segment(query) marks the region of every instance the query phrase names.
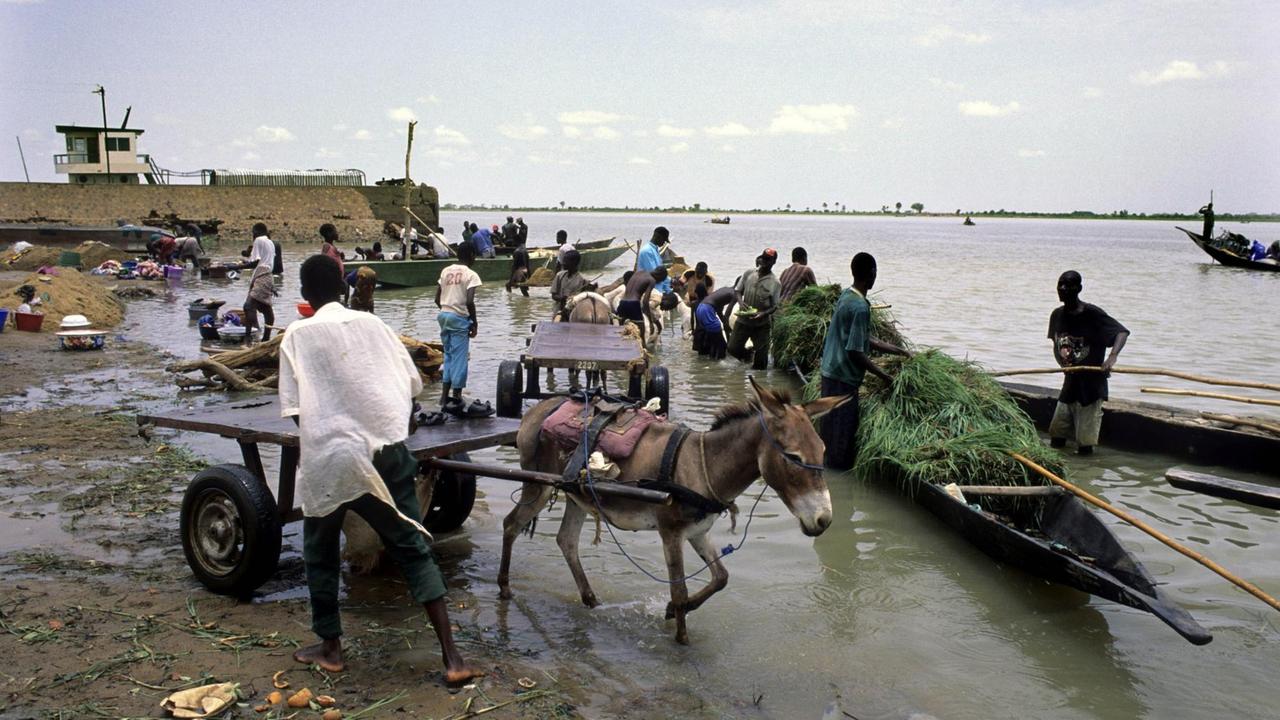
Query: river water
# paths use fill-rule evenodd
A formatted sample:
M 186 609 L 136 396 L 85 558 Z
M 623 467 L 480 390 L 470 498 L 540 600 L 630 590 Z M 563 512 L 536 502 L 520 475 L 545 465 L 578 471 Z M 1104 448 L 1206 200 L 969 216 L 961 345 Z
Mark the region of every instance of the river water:
M 583 542 L 583 564 L 604 606 L 589 611 L 582 605 L 554 540 L 559 512 L 544 513 L 534 537 L 517 543 L 510 602 L 498 601 L 495 582 L 503 518 L 512 507 L 513 482 L 481 479 L 482 497 L 464 529 L 436 546 L 446 572 L 480 598 L 463 621 L 578 678 L 588 689 L 588 716 L 814 718 L 847 714 L 861 718 L 1155 718 L 1262 717 L 1275 713 L 1280 646 L 1275 613 L 1203 568 L 1126 525 L 1114 529 L 1170 594 L 1216 636 L 1210 645 L 1195 648 L 1150 615 L 1045 583 L 993 562 L 893 490 L 829 475 L 836 521 L 821 538 L 808 539 L 770 491 L 755 509 L 745 547 L 727 559 L 730 585 L 690 618 L 691 647 L 677 646 L 662 615 L 667 598 L 662 553 L 656 534 L 619 533 L 620 544 Z M 958 218 L 737 217 L 731 226 L 705 224 L 698 216 L 583 213 L 525 213 L 534 245 L 549 244 L 561 226 L 574 238 L 647 238 L 656 224 L 669 226 L 674 247 L 691 262 L 706 260 L 722 283 L 732 281 L 766 245 L 779 249 L 781 271 L 792 247 L 803 244 L 820 281 L 847 283 L 849 257 L 864 249 L 879 258 L 878 300 L 890 303 L 908 338 L 999 369 L 1049 366 L 1052 360 L 1045 332 L 1058 274 L 1069 268 L 1084 274 L 1084 299 L 1105 308 L 1133 332 L 1120 364 L 1168 367 L 1211 375 L 1274 381 L 1280 334 L 1261 325 L 1280 304 L 1280 275 L 1217 267 L 1168 222 L 979 219 L 976 227 L 962 227 Z M 1090 459 L 1069 458 L 1069 478 L 1274 593 L 1280 592 L 1280 567 L 1272 555 L 1280 514 L 1172 489 L 1161 477 L 1177 461 L 1157 453 L 1138 455 L 1104 448 Z M 528 299 L 486 286 L 477 294 L 482 333 L 473 344 L 469 394 L 492 400 L 498 362 L 519 357 L 530 324 L 550 314 L 545 288 Z M 657 353 L 671 374 L 673 417 L 698 429 L 708 426 L 712 409 L 747 397 L 744 365 L 703 360 L 669 333 Z M 241 283 L 188 283 L 162 299 L 132 302 L 123 333 L 183 356 L 195 355 L 197 342 L 181 305 L 195 296 L 217 296 L 239 305 L 245 290 Z M 394 328 L 419 338 L 438 338 L 432 288 L 378 292 L 377 313 Z M 1141 394 L 1140 386 L 1197 387 L 1161 378 L 1116 376 L 1112 394 L 1193 408 L 1280 417 L 1276 408 Z M 297 263 L 310 248 L 290 245 L 278 323 L 293 320 Z M 444 213 L 443 224 L 452 238 L 461 219 L 500 224 L 506 213 Z M 236 461 L 233 443 L 184 437 L 220 461 Z M 738 536 L 721 520 L 713 532 L 717 546 L 740 540 L 750 502 L 744 495 Z M 1257 224 L 1232 228 L 1268 242 L 1280 235 L 1280 226 Z M 476 453 L 475 458 L 515 463 L 511 449 Z M 763 381 L 794 388 L 794 378 L 770 369 Z M 624 257 L 605 279 L 622 273 Z

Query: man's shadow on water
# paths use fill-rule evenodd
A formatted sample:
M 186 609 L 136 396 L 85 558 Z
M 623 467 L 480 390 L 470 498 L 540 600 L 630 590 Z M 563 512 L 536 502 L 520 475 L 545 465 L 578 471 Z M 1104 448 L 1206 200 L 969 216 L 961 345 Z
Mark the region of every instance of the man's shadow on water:
M 830 618 L 828 632 L 855 647 L 863 637 L 884 632 L 882 617 L 904 611 L 930 615 L 927 625 L 947 627 L 953 614 L 959 620 L 965 608 L 972 608 L 982 626 L 973 629 L 1005 646 L 1015 646 L 1022 656 L 1011 661 L 1018 675 L 1038 678 L 1063 697 L 1066 706 L 1094 716 L 1141 717 L 1148 711 L 1135 690 L 1136 682 L 1103 613 L 1091 605 L 1088 594 L 1037 578 L 1022 570 L 997 563 L 912 500 L 894 484 L 862 481 L 849 474 L 827 473 L 833 505 L 834 526 L 814 542 L 822 567 L 821 585 L 813 590 L 822 612 Z M 958 665 L 974 653 L 964 639 L 974 634 L 952 624 L 953 631 L 930 634 L 928 654 L 953 657 Z M 1167 629 L 1157 618 L 1148 616 L 1155 633 Z M 921 597 L 921 587 L 945 596 Z M 974 675 L 974 684 L 989 681 Z M 902 624 L 917 626 L 909 617 Z

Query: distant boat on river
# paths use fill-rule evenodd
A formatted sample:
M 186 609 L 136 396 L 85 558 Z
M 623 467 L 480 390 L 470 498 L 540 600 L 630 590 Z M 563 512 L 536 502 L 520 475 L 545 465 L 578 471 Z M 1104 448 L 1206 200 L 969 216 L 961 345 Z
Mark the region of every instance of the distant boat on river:
M 1209 242 L 1200 234 L 1181 227 L 1174 226 L 1184 233 L 1201 249 L 1213 259 L 1226 266 L 1274 272 L 1280 271 L 1280 263 L 1263 261 L 1257 261 L 1246 258 L 1214 245 Z
M 966 216 L 965 220 L 963 221 L 963 225 L 968 226 L 973 226 L 977 224 L 975 223 L 974 223 L 970 217 Z
M 708 222 L 714 224 L 730 224 L 730 219 L 729 215 L 724 217 L 714 217 L 707 221 Z

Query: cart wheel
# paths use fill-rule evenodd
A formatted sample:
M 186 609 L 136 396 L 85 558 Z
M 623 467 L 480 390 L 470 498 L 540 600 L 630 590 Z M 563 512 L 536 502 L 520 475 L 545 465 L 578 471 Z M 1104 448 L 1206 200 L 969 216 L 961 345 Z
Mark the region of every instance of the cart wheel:
M 180 530 L 187 562 L 200 582 L 214 593 L 246 597 L 273 575 L 277 567 L 282 541 L 281 526 L 272 494 L 264 482 L 242 465 L 224 464 L 209 467 L 196 474 L 186 490 L 181 507 Z
M 517 361 L 507 360 L 500 363 L 498 372 L 496 402 L 496 412 L 499 417 L 521 418 L 523 407 L 521 389 L 523 379 L 521 375 L 521 364 Z
M 660 412 L 665 414 L 669 413 L 669 405 L 670 383 L 668 370 L 664 367 L 657 366 L 650 368 L 648 382 L 646 387 L 645 396 L 646 401 L 656 397 L 660 399 Z
M 429 506 L 424 513 L 423 526 L 432 533 L 443 533 L 455 530 L 462 526 L 473 508 L 476 492 L 476 476 L 472 474 L 460 473 L 450 470 L 442 470 L 437 475 Z M 465 462 L 471 460 L 465 452 L 446 458 Z
M 628 381 L 628 386 L 627 397 L 631 400 L 639 400 L 641 397 L 642 385 L 641 380 L 641 376 L 636 374 L 630 374 Z

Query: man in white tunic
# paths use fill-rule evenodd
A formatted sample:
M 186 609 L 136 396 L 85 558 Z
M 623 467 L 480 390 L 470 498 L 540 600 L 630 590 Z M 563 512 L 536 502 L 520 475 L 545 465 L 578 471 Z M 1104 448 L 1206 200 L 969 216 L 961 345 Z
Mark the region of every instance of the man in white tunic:
M 353 510 L 378 532 L 388 552 L 400 568 L 415 600 L 423 604 L 441 645 L 447 684 L 458 685 L 480 674 L 468 667 L 453 642 L 445 599 L 446 587 L 427 543 L 429 535 L 417 520 L 421 515 L 413 487 L 419 464 L 405 446 L 414 397 L 423 387 L 418 371 L 397 335 L 373 314 L 346 309 L 339 303 L 343 278 L 336 262 L 330 257 L 316 254 L 301 265 L 301 294 L 316 310 L 313 317 L 290 324 L 280 345 L 279 390 L 282 416 L 293 418 L 299 427 L 300 449 L 298 492 L 304 515 L 303 555 L 311 601 L 313 629 L 322 642 L 295 652 L 294 659 L 336 673 L 344 670 L 338 597 L 341 564 L 339 543 L 344 514 Z

